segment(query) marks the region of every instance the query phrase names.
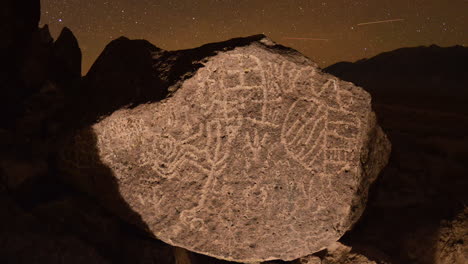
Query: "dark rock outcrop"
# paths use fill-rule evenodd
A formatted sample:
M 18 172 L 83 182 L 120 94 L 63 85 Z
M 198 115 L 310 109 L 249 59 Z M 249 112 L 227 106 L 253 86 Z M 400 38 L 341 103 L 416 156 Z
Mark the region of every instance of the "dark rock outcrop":
M 26 49 L 21 58 L 15 58 L 20 62 L 13 75 L 9 76 L 10 80 L 4 88 L 6 96 L 2 98 L 1 125 L 3 129 L 2 133 L 0 157 L 10 161 L 14 164 L 25 164 L 22 170 L 22 176 L 14 180 L 7 180 L 7 182 L 14 182 L 18 183 L 30 177 L 34 177 L 43 170 L 29 169 L 24 169 L 39 164 L 47 163 L 48 155 L 55 152 L 58 146 L 56 141 L 64 128 L 64 121 L 69 119 L 67 109 L 69 102 L 75 100 L 70 96 L 66 97 L 66 93 L 70 94 L 69 90 L 79 90 L 81 78 L 81 71 L 76 69 L 82 66 L 78 63 L 74 67 L 74 71 L 68 67 L 66 62 L 56 55 L 55 50 L 61 50 L 60 46 L 68 45 L 74 57 L 79 61 L 81 57 L 81 53 L 77 44 L 63 39 L 56 46 L 46 25 L 32 33 L 29 42 L 25 43 Z M 1 165 L 7 178 L 11 178 L 11 168 L 16 166 L 1 161 Z M 31 166 L 25 165 L 32 161 Z M 63 53 L 62 58 L 67 57 Z
M 40 0 L 29 0 L 21 1 L 7 0 L 2 3 L 2 8 L 0 11 L 0 35 L 2 36 L 2 40 L 0 44 L 0 50 L 2 51 L 0 64 L 1 66 L 0 76 L 1 84 L 3 85 L 10 75 L 16 73 L 19 65 L 22 63 L 22 56 L 25 49 L 30 40 L 32 35 L 37 29 L 40 17 Z
M 21 81 L 20 77 L 23 64 L 28 55 L 29 44 L 34 34 L 37 30 L 40 14 L 40 0 L 31 0 L 21 1 L 7 0 L 2 6 L 0 13 L 0 32 L 2 39 L 0 46 L 1 53 L 0 56 L 0 89 L 2 96 L 0 103 L 0 128 L 8 127 L 15 118 L 11 116 L 18 114 L 19 109 L 17 105 L 27 94 L 28 87 Z
M 85 195 L 62 183 L 58 178 L 53 156 L 61 146 L 60 141 L 71 129 L 66 127 L 74 121 L 64 122 L 73 118 L 69 113 L 77 104 L 70 105 L 81 84 L 81 53 L 76 40 L 70 30 L 64 29 L 58 40 L 54 42 L 46 26 L 38 29 L 39 13 L 39 1 L 8 1 L 2 3 L 0 28 L 2 37 L 1 45 L 0 78 L 0 165 L 0 263 L 146 263 L 153 261 L 163 263 L 173 263 L 172 248 L 132 231 L 132 227 L 125 225 Z

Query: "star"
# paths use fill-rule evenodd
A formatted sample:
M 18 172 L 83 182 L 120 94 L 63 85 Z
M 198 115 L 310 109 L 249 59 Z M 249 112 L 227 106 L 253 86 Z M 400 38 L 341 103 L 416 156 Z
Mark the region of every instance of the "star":
M 87 71 L 108 43 L 117 36 L 125 36 L 131 39 L 145 39 L 157 46 L 168 50 L 197 47 L 207 43 L 222 41 L 232 38 L 252 35 L 264 32 L 275 42 L 286 45 L 299 51 L 318 63 L 326 62 L 332 64 L 339 61 L 355 61 L 362 58 L 364 46 L 368 48 L 366 56 L 371 56 L 398 48 L 434 44 L 446 46 L 467 43 L 467 36 L 464 32 L 466 20 L 461 11 L 466 7 L 466 1 L 457 1 L 453 3 L 437 0 L 426 0 L 424 5 L 409 4 L 407 0 L 388 0 L 379 2 L 364 0 L 349 1 L 341 0 L 327 0 L 313 1 L 309 0 L 281 1 L 254 0 L 246 1 L 222 0 L 207 0 L 201 1 L 185 0 L 131 1 L 119 0 L 87 1 L 41 0 L 42 15 L 40 25 L 48 24 L 52 36 L 56 38 L 64 26 L 69 27 L 81 45 L 88 47 L 83 54 L 83 74 Z M 290 35 L 291 39 L 285 39 L 285 35 Z M 370 43 L 377 43 L 372 47 L 368 47 Z M 321 41 L 317 39 L 329 39 L 330 41 Z

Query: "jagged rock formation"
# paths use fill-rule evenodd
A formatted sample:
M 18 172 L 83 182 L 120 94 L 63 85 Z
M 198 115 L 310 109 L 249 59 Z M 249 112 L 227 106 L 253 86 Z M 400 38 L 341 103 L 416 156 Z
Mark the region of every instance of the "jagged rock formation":
M 29 106 L 45 103 L 56 106 L 63 100 L 62 93 L 66 90 L 76 89 L 81 77 L 81 53 L 76 40 L 72 33 L 66 28 L 62 32 L 58 40 L 54 43 L 50 35 L 47 25 L 38 30 L 40 0 L 28 0 L 20 3 L 16 1 L 6 1 L 1 12 L 1 22 L 0 31 L 2 35 L 0 73 L 0 88 L 2 95 L 0 106 L 0 128 L 12 130 L 17 119 L 28 119 L 31 112 L 37 111 Z
M 391 146 L 377 123 L 371 108 L 370 96 L 360 88 L 321 72 L 315 64 L 296 51 L 277 45 L 262 35 L 203 46 L 198 49 L 174 52 L 161 51 L 143 42 L 129 42 L 123 39 L 113 44 L 140 45 L 142 59 L 147 63 L 148 51 L 152 51 L 155 72 L 171 96 L 163 101 L 118 110 L 75 136 L 63 154 L 63 167 L 69 180 L 94 195 L 107 207 L 115 211 L 128 221 L 148 230 L 158 238 L 170 244 L 222 259 L 249 262 L 277 259 L 292 260 L 323 249 L 337 240 L 354 224 L 364 210 L 368 189 L 386 163 Z M 122 198 L 116 199 L 116 194 L 107 192 L 113 184 Z M 111 63 L 100 60 L 94 71 Z M 123 209 L 125 202 L 136 215 L 127 214 L 129 209 Z
M 38 175 L 37 170 L 42 172 L 45 170 L 35 168 L 37 163 L 43 164 L 49 153 L 54 152 L 57 146 L 55 141 L 64 130 L 63 120 L 67 119 L 67 108 L 74 99 L 66 95 L 76 94 L 79 89 L 79 84 L 81 80 L 81 53 L 76 40 L 66 27 L 62 32 L 60 41 L 54 42 L 46 25 L 32 33 L 30 40 L 22 45 L 29 48 L 17 60 L 23 62 L 16 65 L 19 67 L 15 73 L 11 75 L 2 88 L 6 96 L 2 98 L 1 125 L 3 129 L 0 132 L 0 169 L 4 171 L 7 182 L 12 182 L 9 178 L 14 177 L 13 181 L 18 182 L 19 176 L 11 176 L 17 172 L 10 169 L 17 164 L 22 164 L 23 179 L 28 179 L 34 175 Z M 69 62 L 65 61 L 70 58 Z
M 71 30 L 66 27 L 65 26 L 54 44 L 52 54 L 56 63 L 53 64 L 54 67 L 52 71 L 54 80 L 68 93 L 73 93 L 73 90 L 78 90 L 76 83 L 81 82 L 81 73 L 82 57 L 78 42 Z
M 58 40 L 54 42 L 46 25 L 42 28 L 38 28 L 40 9 L 39 0 L 28 0 L 20 3 L 16 1 L 6 1 L 1 12 L 1 23 L 0 28 L 2 36 L 1 51 L 0 90 L 2 95 L 0 101 L 0 166 L 1 178 L 8 188 L 14 189 L 18 187 L 24 182 L 37 176 L 47 174 L 48 168 L 48 156 L 56 150 L 55 141 L 65 126 L 60 122 L 66 119 L 66 108 L 73 99 L 65 96 L 77 91 L 81 77 L 81 53 L 76 39 L 68 29 L 64 28 Z
M 108 214 L 105 209 L 72 188 L 59 181 L 54 164 L 54 156 L 57 149 L 62 147 L 57 139 L 70 132 L 67 126 L 76 121 L 73 116 L 69 116 L 70 109 L 75 109 L 79 104 L 74 97 L 79 89 L 81 80 L 81 53 L 76 40 L 71 31 L 65 28 L 56 42 L 53 41 L 46 26 L 38 29 L 39 13 L 39 0 L 29 1 L 8 0 L 3 2 L 0 11 L 1 48 L 0 73 L 0 242 L 0 263 L 100 263 L 148 263 L 156 259 L 162 263 L 173 263 L 172 248 L 159 241 L 151 240 L 126 226 L 116 217 Z M 86 109 L 81 105 L 81 111 Z

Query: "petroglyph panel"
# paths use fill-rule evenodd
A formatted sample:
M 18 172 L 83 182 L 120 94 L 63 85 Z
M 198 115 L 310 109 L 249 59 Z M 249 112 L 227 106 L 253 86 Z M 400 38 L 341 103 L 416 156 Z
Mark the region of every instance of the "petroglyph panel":
M 361 182 L 371 182 L 362 167 L 362 157 L 369 147 L 370 137 L 375 125 L 372 119 L 369 94 L 359 88 L 322 73 L 310 60 L 299 54 L 274 49 L 259 42 L 254 42 L 249 45 L 218 53 L 203 62 L 204 66 L 191 77 L 183 81 L 173 96 L 160 102 L 141 105 L 133 109 L 119 110 L 93 126 L 101 161 L 112 170 L 118 180 L 121 193 L 133 210 L 140 214 L 156 237 L 170 244 L 222 259 L 247 262 L 276 259 L 291 260 L 319 251 L 340 238 L 361 212 L 361 200 L 365 199 L 367 188 Z M 145 168 L 137 174 L 135 168 Z

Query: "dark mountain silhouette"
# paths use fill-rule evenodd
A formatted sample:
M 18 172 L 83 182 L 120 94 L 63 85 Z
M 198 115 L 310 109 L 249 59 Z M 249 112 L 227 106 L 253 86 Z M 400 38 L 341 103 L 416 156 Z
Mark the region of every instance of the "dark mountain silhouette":
M 330 73 L 364 88 L 372 94 L 374 102 L 380 103 L 397 102 L 405 105 L 423 107 L 431 109 L 440 109 L 461 111 L 468 110 L 464 103 L 468 97 L 468 47 L 456 46 L 444 48 L 434 45 L 428 47 L 403 48 L 381 54 L 369 59 L 363 59 L 353 63 L 347 62 L 340 62 L 325 68 L 324 71 Z
M 380 124 L 392 143 L 392 152 L 389 163 L 379 177 L 375 185 L 365 213 L 360 223 L 343 239 L 352 244 L 361 243 L 372 244 L 392 257 L 395 263 L 465 263 L 448 256 L 457 250 L 458 245 L 466 251 L 466 240 L 468 236 L 466 232 L 468 195 L 466 191 L 468 187 L 468 109 L 466 103 L 468 92 L 468 48 L 459 46 L 443 48 L 434 45 L 429 47 L 404 48 L 384 53 L 372 58 L 358 61 L 354 63 L 343 62 L 327 67 L 325 71 L 358 85 L 370 92 L 373 99 L 373 107 L 377 114 Z M 465 231 L 451 230 L 453 237 L 458 237 L 458 242 L 451 242 L 446 233 L 446 221 L 455 218 L 461 211 L 464 215 Z

